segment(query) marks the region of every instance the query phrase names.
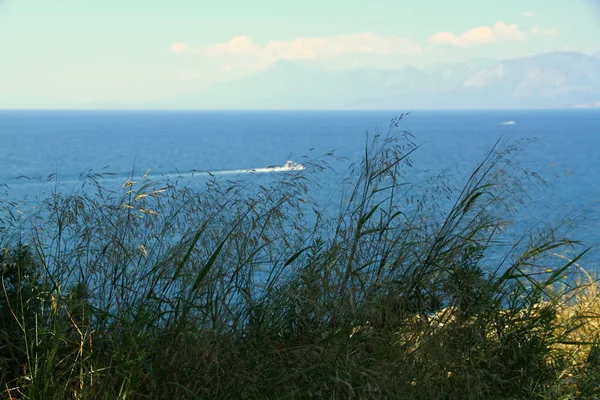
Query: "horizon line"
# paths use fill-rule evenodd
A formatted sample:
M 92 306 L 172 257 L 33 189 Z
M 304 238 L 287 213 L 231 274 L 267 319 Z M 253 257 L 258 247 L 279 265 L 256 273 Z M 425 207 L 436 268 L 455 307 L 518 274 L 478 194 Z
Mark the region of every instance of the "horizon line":
M 300 108 L 264 109 L 220 108 L 216 109 L 204 108 L 0 108 L 0 112 L 388 112 L 392 111 L 397 112 L 408 113 L 420 111 L 558 111 L 591 110 L 600 110 L 600 107 L 531 107 L 513 108 L 509 107 L 489 108 L 408 108 L 404 109 L 398 108 L 380 108 L 376 109 L 358 108 L 337 108 L 315 109 Z

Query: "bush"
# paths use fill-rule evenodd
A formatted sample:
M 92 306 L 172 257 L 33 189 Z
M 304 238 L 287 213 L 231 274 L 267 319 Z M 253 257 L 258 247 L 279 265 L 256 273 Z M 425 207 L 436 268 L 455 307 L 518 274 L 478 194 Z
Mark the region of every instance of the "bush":
M 155 182 L 145 174 L 139 182 L 127 181 L 119 193 L 102 188 L 100 176 L 90 176 L 84 189 L 72 195 L 53 195 L 26 221 L 5 215 L 7 248 L 0 259 L 4 287 L 0 308 L 2 321 L 1 380 L 5 395 L 11 398 L 463 398 L 561 398 L 598 395 L 598 340 L 591 327 L 598 315 L 594 280 L 576 285 L 579 257 L 568 261 L 555 255 L 580 246 L 547 230 L 513 240 L 506 253 L 506 236 L 497 229 L 513 218 L 515 206 L 528 199 L 522 188 L 538 181 L 537 177 L 515 167 L 523 143 L 496 145 L 458 190 L 439 178 L 408 185 L 410 156 L 417 148 L 410 134 L 399 132 L 397 118 L 388 134 L 371 137 L 363 160 L 350 169 L 351 190 L 342 197 L 340 210 L 324 209 L 309 197 L 315 177 L 295 171 L 268 185 L 207 179 L 204 188 L 180 187 L 177 182 Z M 314 161 L 308 169 L 316 173 L 328 165 Z M 11 244 L 12 231 L 22 240 Z

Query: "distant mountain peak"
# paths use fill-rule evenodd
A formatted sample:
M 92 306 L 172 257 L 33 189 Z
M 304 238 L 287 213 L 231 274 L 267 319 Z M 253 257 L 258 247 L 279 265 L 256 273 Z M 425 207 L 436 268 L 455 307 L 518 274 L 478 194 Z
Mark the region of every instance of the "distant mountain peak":
M 596 105 L 600 99 L 600 57 L 574 52 L 559 51 L 503 60 L 477 59 L 457 63 L 437 64 L 422 68 L 406 65 L 394 69 L 358 68 L 343 70 L 332 70 L 291 61 L 280 61 L 272 67 L 235 82 L 216 84 L 189 100 L 185 107 L 208 108 L 282 108 L 286 109 L 369 108 L 389 108 L 406 109 L 429 108 L 566 108 L 585 105 Z

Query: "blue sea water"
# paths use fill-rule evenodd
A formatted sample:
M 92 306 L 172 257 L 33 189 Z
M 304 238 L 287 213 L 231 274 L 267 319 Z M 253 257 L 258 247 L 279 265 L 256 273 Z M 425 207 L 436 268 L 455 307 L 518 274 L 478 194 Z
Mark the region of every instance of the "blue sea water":
M 363 154 L 366 139 L 365 132 L 387 131 L 390 120 L 401 112 L 382 111 L 273 112 L 117 111 L 0 111 L 0 184 L 6 185 L 2 198 L 14 200 L 42 198 L 55 190 L 67 192 L 72 189 L 82 173 L 108 171 L 116 173 L 115 184 L 120 184 L 133 174 L 139 176 L 149 169 L 154 177 L 173 176 L 195 170 L 220 172 L 280 165 L 288 159 L 303 162 L 303 156 L 319 159 L 332 150 L 351 161 L 358 161 Z M 465 177 L 501 137 L 511 140 L 536 137 L 538 142 L 527 148 L 523 159 L 525 167 L 540 172 L 550 185 L 544 192 L 535 194 L 536 217 L 569 216 L 575 220 L 578 227 L 575 235 L 594 246 L 600 242 L 600 110 L 503 110 L 499 111 L 414 111 L 401 123 L 400 128 L 411 132 L 421 147 L 413 156 L 415 169 L 435 174 L 446 168 L 452 169 L 458 178 Z M 322 181 L 338 184 L 337 178 L 344 176 L 348 163 L 334 163 L 335 174 L 323 171 Z M 49 174 L 57 174 L 51 182 L 44 182 Z M 321 196 L 332 193 L 327 186 Z

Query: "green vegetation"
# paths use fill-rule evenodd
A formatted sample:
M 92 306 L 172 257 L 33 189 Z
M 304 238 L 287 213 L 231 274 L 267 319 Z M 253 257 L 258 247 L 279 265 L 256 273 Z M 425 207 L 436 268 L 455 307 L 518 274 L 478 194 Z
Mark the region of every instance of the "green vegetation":
M 442 177 L 409 184 L 410 154 L 418 150 L 410 135 L 397 131 L 399 120 L 393 120 L 391 133 L 370 138 L 362 161 L 351 168 L 347 193 L 336 207 L 325 211 L 310 199 L 312 176 L 294 172 L 267 186 L 209 179 L 201 190 L 154 182 L 146 177 L 124 183 L 121 193 L 103 189 L 97 176 L 88 176 L 86 189 L 71 195 L 56 195 L 44 201 L 35 215 L 22 216 L 13 204 L 3 202 L 0 311 L 0 378 L 3 398 L 56 399 L 167 399 L 393 398 L 418 399 L 512 398 L 541 399 L 593 398 L 600 395 L 599 286 L 578 266 L 585 249 L 560 235 L 559 231 L 536 226 L 519 238 L 500 231 L 515 217 L 516 207 L 528 199 L 522 188 L 541 182 L 536 175 L 519 169 L 517 161 L 524 144 L 498 144 L 457 190 Z M 315 161 L 309 170 L 328 167 Z

